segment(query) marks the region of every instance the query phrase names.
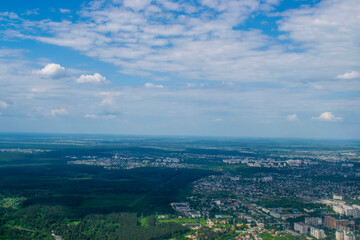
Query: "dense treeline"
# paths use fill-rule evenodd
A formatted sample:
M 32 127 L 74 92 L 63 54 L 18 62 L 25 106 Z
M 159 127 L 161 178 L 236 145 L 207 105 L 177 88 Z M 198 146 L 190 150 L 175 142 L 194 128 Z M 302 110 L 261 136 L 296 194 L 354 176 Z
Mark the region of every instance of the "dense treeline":
M 32 167 L 28 166 L 0 168 L 0 194 L 6 197 L 23 197 L 27 199 L 21 205 L 26 206 L 36 205 L 36 204 L 53 206 L 58 205 L 66 206 L 71 211 L 81 217 L 91 213 L 98 213 L 105 214 L 113 212 L 135 212 L 147 214 L 154 214 L 155 212 L 168 213 L 173 212 L 170 206 L 170 202 L 181 201 L 189 194 L 189 187 L 192 182 L 214 173 L 212 171 L 192 169 L 149 168 L 123 169 L 115 171 L 109 171 L 100 167 L 76 165 L 61 164 L 56 161 L 53 162 L 44 160 L 47 164 Z M 28 163 L 34 163 L 30 159 Z
M 60 232 L 61 236 L 62 236 L 66 239 L 72 240 L 79 239 L 84 239 L 89 240 L 96 239 L 100 240 L 105 239 L 113 240 L 117 239 L 130 240 L 142 239 L 146 240 L 168 238 L 180 233 L 186 232 L 187 228 L 175 223 L 158 224 L 154 226 L 143 227 L 134 224 L 131 218 L 135 218 L 130 216 L 130 221 L 126 222 L 126 217 L 120 216 L 124 225 L 117 223 L 113 218 L 108 216 L 101 215 L 93 216 L 88 217 L 79 223 L 68 228 L 68 230 Z M 113 214 L 113 217 L 119 218 L 118 214 Z
M 20 210 L 0 209 L 0 239 L 52 239 L 51 232 L 67 240 L 107 240 L 105 239 L 113 240 L 117 239 L 130 240 L 141 240 L 164 239 L 178 235 L 188 231 L 188 228 L 175 223 L 161 223 L 157 224 L 154 217 L 148 217 L 146 226 L 141 226 L 138 220 L 137 214 L 133 213 L 113 213 L 104 215 L 102 214 L 94 214 L 88 215 L 80 219 L 69 219 L 66 215 L 66 209 L 59 206 L 45 206 L 35 205 Z

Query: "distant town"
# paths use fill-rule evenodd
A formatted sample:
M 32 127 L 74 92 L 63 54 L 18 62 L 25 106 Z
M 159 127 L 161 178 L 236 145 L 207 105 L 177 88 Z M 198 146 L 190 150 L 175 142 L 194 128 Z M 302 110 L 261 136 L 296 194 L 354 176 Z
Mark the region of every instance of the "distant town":
M 360 169 L 353 166 L 358 164 L 359 155 L 355 152 L 347 151 L 296 151 L 286 154 L 271 154 L 267 157 L 248 157 L 233 155 L 222 155 L 183 153 L 159 154 L 155 155 L 126 152 L 114 152 L 111 157 L 88 156 L 68 156 L 67 164 L 101 166 L 108 170 L 140 168 L 141 167 L 168 168 L 203 168 L 202 164 L 197 163 L 202 159 L 211 159 L 216 163 L 208 168 L 221 169 L 221 174 L 212 175 L 198 180 L 193 183 L 192 195 L 188 197 L 188 202 L 170 203 L 176 215 L 158 215 L 159 221 L 169 221 L 176 216 L 178 222 L 184 221 L 183 225 L 192 228 L 194 232 L 186 237 L 193 239 L 198 239 L 200 229 L 206 227 L 216 232 L 236 230 L 236 239 L 254 239 L 261 240 L 263 235 L 280 236 L 286 234 L 318 239 L 355 240 L 360 228 L 356 223 L 360 217 Z M 241 172 L 237 173 L 228 170 L 235 166 L 239 168 Z M 199 219 L 189 223 L 186 219 Z M 296 201 L 288 203 L 289 198 Z M 335 176 L 339 181 L 332 181 Z M 253 174 L 245 174 L 248 170 Z M 255 152 L 246 152 L 247 155 Z

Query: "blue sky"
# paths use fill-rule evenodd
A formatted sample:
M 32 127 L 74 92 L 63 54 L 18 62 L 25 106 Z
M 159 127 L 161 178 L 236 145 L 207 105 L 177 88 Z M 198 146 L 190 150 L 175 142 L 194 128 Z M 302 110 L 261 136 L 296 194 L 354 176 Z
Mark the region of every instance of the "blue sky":
M 295 0 L 291 1 L 271 0 L 193 0 L 185 1 L 157 0 L 37 1 L 11 0 L 0 5 L 0 132 L 40 132 L 183 135 L 270 137 L 341 138 L 360 138 L 360 4 L 358 0 Z

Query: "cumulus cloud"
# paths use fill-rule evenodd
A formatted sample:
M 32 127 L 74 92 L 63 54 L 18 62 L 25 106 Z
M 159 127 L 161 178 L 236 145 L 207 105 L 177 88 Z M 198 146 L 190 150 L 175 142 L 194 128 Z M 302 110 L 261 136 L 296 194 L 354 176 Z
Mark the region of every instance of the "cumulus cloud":
M 68 112 L 65 108 L 61 108 L 59 109 L 54 109 L 50 111 L 50 115 L 53 116 L 67 115 L 68 113 Z
M 352 72 L 341 74 L 336 76 L 337 79 L 353 79 L 360 78 L 360 73 L 356 71 L 352 71 Z
M 98 73 L 93 74 L 95 75 L 82 75 L 75 81 L 78 83 L 90 83 L 101 84 L 108 83 L 108 82 L 105 77 Z
M 66 72 L 65 68 L 58 64 L 53 63 L 49 63 L 51 64 L 48 64 L 43 68 L 39 70 L 34 70 L 32 71 L 34 75 L 35 74 L 40 75 L 53 78 L 61 78 L 66 76 Z
M 147 88 L 164 88 L 164 86 L 162 85 L 158 85 L 151 83 L 146 83 L 143 85 Z
M 288 115 L 287 118 L 288 121 L 297 121 L 298 119 L 296 114 L 290 114 L 292 115 Z
M 8 104 L 6 102 L 2 101 L 0 101 L 0 108 L 7 108 L 8 106 Z
M 336 121 L 342 121 L 342 118 L 340 117 L 336 117 L 330 112 L 325 112 L 321 113 L 318 117 L 312 117 L 312 120 L 325 121 L 335 122 Z

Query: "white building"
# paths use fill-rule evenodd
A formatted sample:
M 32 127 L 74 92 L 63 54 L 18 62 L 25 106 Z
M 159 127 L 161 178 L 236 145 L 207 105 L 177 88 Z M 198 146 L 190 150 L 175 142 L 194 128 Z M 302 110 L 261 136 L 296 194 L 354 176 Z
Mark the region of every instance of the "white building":
M 360 218 L 360 209 L 354 208 L 353 214 L 353 218 Z
M 345 233 L 344 236 L 344 240 L 356 240 L 355 235 L 353 233 L 349 232 L 347 233 Z
M 333 195 L 333 200 L 342 200 L 340 201 L 344 200 L 344 197 L 339 195 Z
M 336 231 L 336 240 L 356 240 L 355 234 L 352 232 L 340 231 Z
M 336 240 L 344 240 L 344 231 L 338 231 L 340 230 L 336 231 L 336 235 L 335 233 L 336 237 Z
M 279 218 L 282 216 L 278 213 L 273 211 L 270 211 L 270 215 L 274 217 L 275 218 Z
M 303 223 L 299 222 L 301 223 L 294 223 L 294 230 L 300 232 L 302 234 L 307 235 L 308 233 L 309 226 L 307 224 Z
M 313 227 L 311 227 L 310 230 L 310 235 L 317 239 L 321 239 L 326 237 L 324 230 L 315 228 Z
M 338 205 L 333 205 L 333 210 L 337 213 L 341 215 L 344 215 L 345 213 L 345 211 L 343 207 Z
M 355 204 L 351 206 L 349 205 L 343 204 L 345 205 L 333 205 L 333 210 L 337 213 L 341 215 L 352 216 L 354 218 L 360 218 L 360 206 Z
M 201 216 L 200 212 L 189 212 L 189 216 L 192 218 L 200 218 Z
M 359 209 L 360 211 L 360 205 L 354 204 L 351 206 L 356 209 Z
M 346 216 L 353 216 L 354 214 L 354 208 L 352 206 L 348 205 L 343 205 L 343 208 Z

